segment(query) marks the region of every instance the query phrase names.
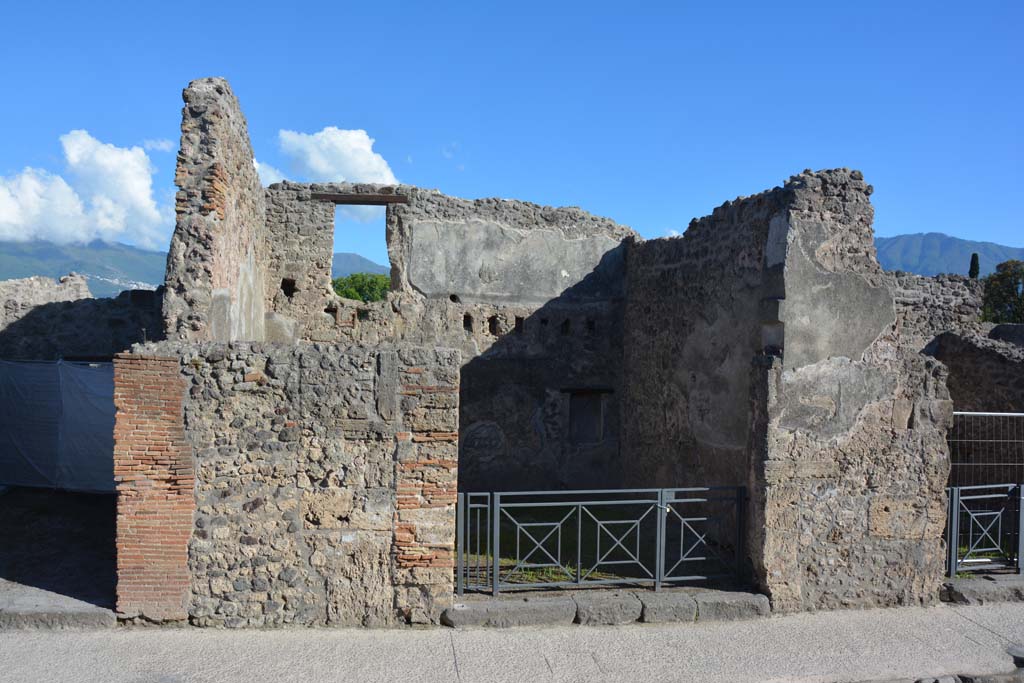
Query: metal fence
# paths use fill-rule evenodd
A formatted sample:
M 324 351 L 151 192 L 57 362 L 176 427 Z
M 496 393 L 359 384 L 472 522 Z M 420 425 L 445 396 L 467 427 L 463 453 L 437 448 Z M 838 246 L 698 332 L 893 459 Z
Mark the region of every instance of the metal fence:
M 458 594 L 470 590 L 497 593 L 514 589 L 603 584 L 648 584 L 659 590 L 663 583 L 733 581 L 740 579 L 746 493 L 743 487 L 706 487 L 698 488 L 463 493 L 458 495 L 456 581 Z
M 1021 571 L 1024 516 L 1021 499 L 1024 480 L 1024 413 L 954 412 L 953 424 L 948 436 L 951 460 L 949 480 L 946 536 L 948 553 L 947 573 L 950 577 L 975 571 Z
M 954 422 L 948 436 L 951 459 L 950 486 L 957 487 L 1001 484 L 1006 482 L 1015 483 L 1024 483 L 1024 413 L 1002 413 L 954 412 Z
M 947 572 L 951 578 L 966 572 L 1001 570 L 1021 572 L 1024 553 L 1024 535 L 1020 532 L 1024 526 L 1024 487 L 1020 484 L 997 484 L 993 485 L 954 487 L 948 489 L 949 496 L 946 535 L 948 549 Z

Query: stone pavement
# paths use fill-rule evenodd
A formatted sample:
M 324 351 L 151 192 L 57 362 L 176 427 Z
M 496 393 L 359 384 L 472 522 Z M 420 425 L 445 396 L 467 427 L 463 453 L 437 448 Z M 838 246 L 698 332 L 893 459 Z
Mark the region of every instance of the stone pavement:
M 29 630 L 0 632 L 0 681 L 175 683 L 330 681 L 605 681 L 794 682 L 898 680 L 967 673 L 994 674 L 1014 669 L 1005 648 L 1024 639 L 1024 604 L 1012 604 L 827 612 L 728 622 L 581 627 L 577 626 L 510 629 L 407 629 L 383 630 L 300 629 L 231 631 L 189 628 L 127 628 L 52 632 Z

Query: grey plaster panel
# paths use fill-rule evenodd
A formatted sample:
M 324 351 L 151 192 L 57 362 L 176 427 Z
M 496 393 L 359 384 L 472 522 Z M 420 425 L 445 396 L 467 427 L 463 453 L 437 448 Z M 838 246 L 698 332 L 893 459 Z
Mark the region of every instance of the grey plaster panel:
M 596 274 L 597 286 L 619 287 L 615 282 L 622 269 L 622 258 L 619 252 L 606 256 L 621 244 L 612 237 L 596 236 L 569 239 L 559 230 L 535 229 L 519 229 L 494 222 L 471 219 L 451 222 L 423 221 L 414 225 L 409 271 L 409 282 L 425 296 L 439 298 L 456 295 L 463 301 L 546 302 L 581 282 L 601 264 Z

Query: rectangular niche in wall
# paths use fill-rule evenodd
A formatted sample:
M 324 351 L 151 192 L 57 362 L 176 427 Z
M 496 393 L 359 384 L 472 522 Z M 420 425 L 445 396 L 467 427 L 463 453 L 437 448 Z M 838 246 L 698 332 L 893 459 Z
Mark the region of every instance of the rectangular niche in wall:
M 569 395 L 569 437 L 571 442 L 577 445 L 598 444 L 604 440 L 605 430 L 605 398 L 609 391 L 597 389 L 577 389 L 566 391 Z

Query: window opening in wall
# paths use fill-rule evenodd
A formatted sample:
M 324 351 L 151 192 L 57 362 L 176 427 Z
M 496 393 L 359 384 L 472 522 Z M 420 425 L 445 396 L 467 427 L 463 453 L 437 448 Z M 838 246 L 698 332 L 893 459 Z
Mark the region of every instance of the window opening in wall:
M 463 318 L 463 327 L 466 332 L 472 334 L 473 332 L 473 317 L 469 314 L 465 314 Z
M 283 278 L 280 287 L 281 290 L 289 300 L 293 297 L 297 290 L 296 281 L 290 278 Z
M 408 203 L 408 197 L 390 193 L 354 193 L 314 192 L 312 196 L 314 200 L 333 203 L 335 207 L 332 240 L 331 278 L 334 289 L 341 296 L 370 302 L 384 299 L 391 288 L 390 263 L 386 240 L 387 206 Z
M 339 322 L 338 321 L 338 313 L 339 309 L 335 306 L 329 306 L 324 309 L 324 313 L 332 318 L 335 323 Z
M 525 322 L 523 317 L 519 316 L 515 316 L 515 323 L 514 330 L 516 334 L 522 334 L 524 330 L 524 326 Z
M 499 334 L 499 322 L 497 316 L 490 316 L 488 319 L 488 330 L 491 335 L 496 336 Z
M 571 323 L 569 319 L 565 319 L 562 323 L 560 327 L 560 333 L 563 335 L 569 335 L 571 330 Z
M 568 390 L 569 398 L 569 437 L 572 444 L 581 445 L 596 444 L 604 441 L 605 397 L 609 392 L 605 390 L 586 389 Z

